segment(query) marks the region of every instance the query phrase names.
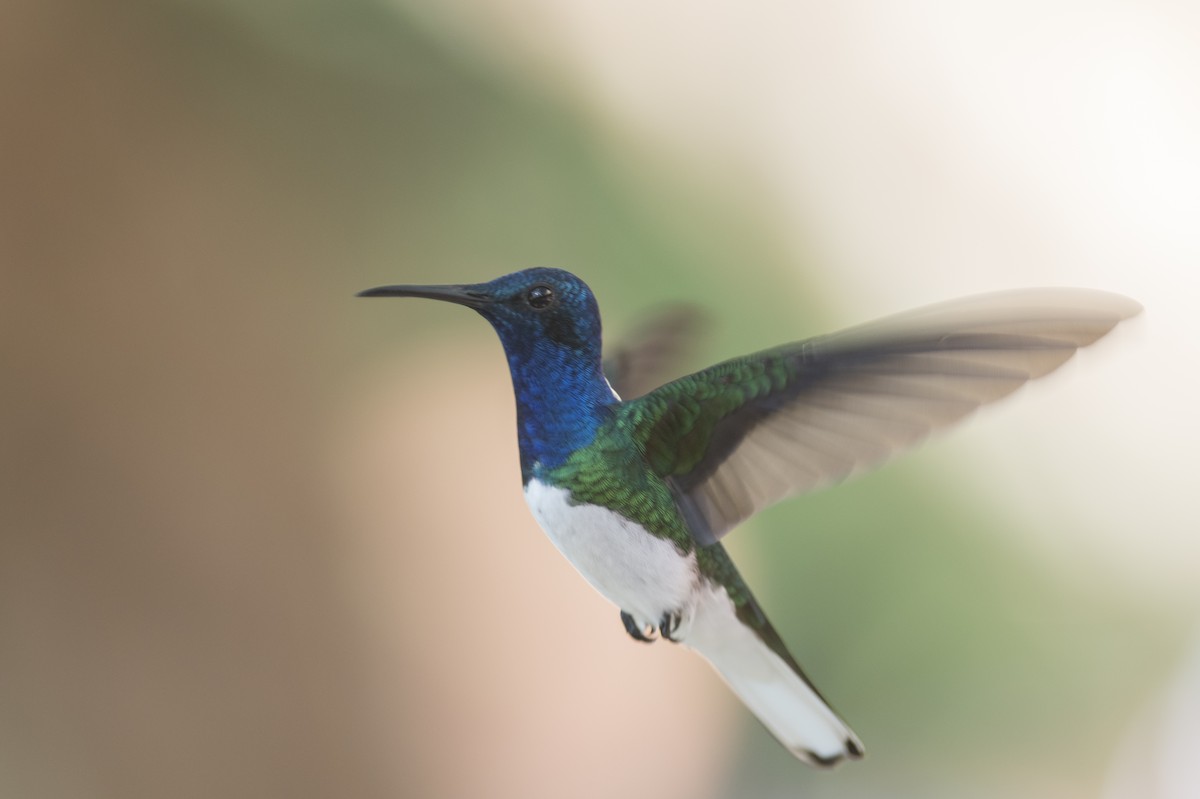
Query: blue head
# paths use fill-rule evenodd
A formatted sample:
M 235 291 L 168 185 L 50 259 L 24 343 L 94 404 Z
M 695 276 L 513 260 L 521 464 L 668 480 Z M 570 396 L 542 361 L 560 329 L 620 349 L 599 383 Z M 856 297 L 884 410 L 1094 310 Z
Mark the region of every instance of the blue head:
M 385 286 L 361 292 L 359 296 L 412 296 L 442 300 L 471 307 L 490 322 L 502 341 L 511 372 L 517 401 L 522 468 L 526 482 L 541 467 L 551 468 L 561 463 L 571 452 L 590 443 L 614 398 L 601 369 L 601 323 L 594 295 L 583 281 L 563 269 L 531 268 L 479 284 L 430 286 Z

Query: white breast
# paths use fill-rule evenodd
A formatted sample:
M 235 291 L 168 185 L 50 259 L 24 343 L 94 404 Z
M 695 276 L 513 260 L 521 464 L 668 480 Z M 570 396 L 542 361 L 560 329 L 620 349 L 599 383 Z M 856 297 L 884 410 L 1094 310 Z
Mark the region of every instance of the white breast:
M 640 625 L 656 625 L 664 613 L 680 611 L 691 605 L 698 575 L 694 554 L 682 555 L 672 542 L 652 536 L 641 526 L 606 508 L 588 504 L 571 505 L 568 491 L 531 479 L 524 494 L 533 514 L 550 539 L 592 586 L 621 609 L 633 615 Z

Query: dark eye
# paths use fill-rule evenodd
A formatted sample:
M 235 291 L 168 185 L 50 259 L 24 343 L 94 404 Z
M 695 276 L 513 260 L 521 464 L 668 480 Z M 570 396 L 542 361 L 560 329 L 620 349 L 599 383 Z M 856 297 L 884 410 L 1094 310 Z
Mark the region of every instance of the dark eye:
M 553 289 L 545 285 L 538 285 L 530 289 L 526 295 L 526 299 L 529 306 L 536 310 L 543 310 L 551 305 L 555 300 L 555 295 Z

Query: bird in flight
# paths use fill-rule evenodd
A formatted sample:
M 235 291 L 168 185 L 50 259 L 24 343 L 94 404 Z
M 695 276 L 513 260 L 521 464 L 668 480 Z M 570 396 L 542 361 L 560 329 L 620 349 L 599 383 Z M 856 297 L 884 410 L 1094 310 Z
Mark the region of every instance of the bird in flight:
M 660 637 L 695 650 L 709 661 L 752 712 L 789 752 L 809 764 L 825 767 L 864 755 L 859 739 L 816 689 L 783 643 L 720 542 L 725 535 L 756 512 L 785 498 L 817 489 L 863 471 L 1060 365 L 1141 308 L 1123 296 L 1082 289 L 1033 289 L 968 297 L 726 361 L 622 401 L 606 373 L 601 351 L 601 324 L 596 299 L 583 280 L 561 269 L 532 268 L 473 285 L 381 285 L 358 296 L 430 298 L 470 307 L 492 324 L 504 347 L 516 398 L 519 452 L 525 499 L 546 534 L 589 583 L 617 607 L 625 632 L 640 642 Z M 650 371 L 634 350 L 607 362 L 636 383 Z

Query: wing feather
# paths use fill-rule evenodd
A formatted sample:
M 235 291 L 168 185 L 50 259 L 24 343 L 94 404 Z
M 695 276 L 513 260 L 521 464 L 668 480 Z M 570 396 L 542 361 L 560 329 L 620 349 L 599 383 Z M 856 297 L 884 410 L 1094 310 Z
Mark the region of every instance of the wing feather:
M 615 393 L 626 400 L 641 396 L 680 373 L 680 368 L 691 354 L 707 326 L 706 317 L 697 307 L 680 304 L 661 309 L 650 315 L 616 347 L 603 363 L 602 369 Z
M 668 384 L 629 404 L 651 467 L 671 485 L 696 540 L 704 546 L 716 541 L 753 513 L 788 496 L 810 491 L 860 473 L 986 404 L 1059 367 L 1079 349 L 1107 334 L 1118 322 L 1139 312 L 1141 306 L 1119 295 L 1075 289 L 1041 289 L 977 296 L 929 307 L 867 325 L 728 361 Z

